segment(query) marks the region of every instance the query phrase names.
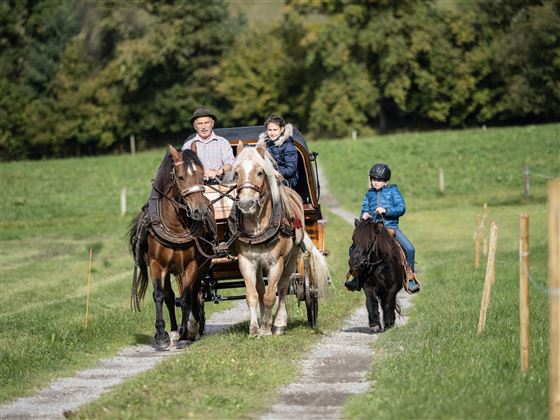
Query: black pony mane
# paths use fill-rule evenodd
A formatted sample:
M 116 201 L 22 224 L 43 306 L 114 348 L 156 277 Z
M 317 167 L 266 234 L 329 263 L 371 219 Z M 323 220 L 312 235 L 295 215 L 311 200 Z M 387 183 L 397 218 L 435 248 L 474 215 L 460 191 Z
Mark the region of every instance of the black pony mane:
M 353 244 L 358 248 L 360 248 L 368 252 L 375 246 L 380 257 L 387 261 L 400 255 L 397 242 L 392 237 L 386 227 L 380 221 L 380 223 L 372 221 L 357 221 L 353 236 Z
M 171 179 L 170 175 L 173 168 L 173 160 L 171 154 L 168 149 L 157 171 L 156 176 L 154 180 L 154 185 L 157 189 L 161 191 L 165 191 L 169 186 L 169 182 Z M 193 164 L 202 168 L 202 164 L 197 155 L 192 150 L 188 149 L 182 151 L 182 159 L 185 166 L 187 167 Z

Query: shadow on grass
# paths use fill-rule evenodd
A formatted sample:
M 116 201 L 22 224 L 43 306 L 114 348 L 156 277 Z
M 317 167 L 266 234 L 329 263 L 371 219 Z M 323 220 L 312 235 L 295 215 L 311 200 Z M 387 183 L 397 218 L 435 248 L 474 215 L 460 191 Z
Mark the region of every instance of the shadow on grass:
M 134 337 L 135 344 L 151 344 L 152 340 L 152 336 L 150 336 L 146 334 L 135 334 Z

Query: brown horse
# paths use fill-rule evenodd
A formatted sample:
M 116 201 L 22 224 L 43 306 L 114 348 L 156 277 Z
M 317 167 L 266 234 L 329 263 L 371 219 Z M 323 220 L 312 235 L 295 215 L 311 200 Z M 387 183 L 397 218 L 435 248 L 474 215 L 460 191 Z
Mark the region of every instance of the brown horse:
M 280 175 L 274 168 L 273 160 L 267 152 L 265 146 L 261 144 L 256 147 L 245 147 L 241 141 L 237 148 L 237 158 L 234 164 L 234 172 L 237 179 L 237 200 L 229 219 L 230 228 L 237 237 L 236 243 L 237 247 L 239 268 L 246 284 L 246 298 L 250 313 L 250 336 L 278 334 L 284 334 L 287 324 L 286 297 L 289 286 L 291 274 L 296 272 L 296 264 L 303 251 L 309 253 L 312 283 L 323 297 L 328 293 L 329 273 L 325 258 L 315 246 L 304 229 L 304 212 L 301 198 L 295 191 L 282 185 L 279 179 Z M 273 321 L 273 308 L 278 294 L 278 310 Z M 266 288 L 263 278 L 263 273 L 268 273 L 268 284 Z M 258 321 L 257 303 L 260 307 L 261 326 Z
M 204 172 L 201 162 L 191 150 L 180 152 L 170 145 L 168 151 L 159 167 L 148 204 L 133 222 L 130 231 L 130 244 L 135 263 L 131 296 L 132 309 L 138 310 L 147 288 L 149 267 L 153 285 L 153 298 L 155 303 L 156 313 L 154 344 L 157 349 L 166 349 L 171 343 L 170 335 L 166 332 L 163 314 L 163 302 L 167 305 L 173 338 L 179 340 L 177 344 L 180 348 L 189 340 L 195 341 L 198 332 L 202 336 L 204 332 L 204 303 L 201 292 L 201 281 L 205 276 L 209 267 L 209 255 L 215 234 L 215 224 L 212 207 L 204 195 L 203 176 Z M 176 298 L 169 278 L 172 274 L 176 278 L 180 295 L 179 301 L 182 312 L 181 324 L 177 333 L 177 323 L 175 315 Z

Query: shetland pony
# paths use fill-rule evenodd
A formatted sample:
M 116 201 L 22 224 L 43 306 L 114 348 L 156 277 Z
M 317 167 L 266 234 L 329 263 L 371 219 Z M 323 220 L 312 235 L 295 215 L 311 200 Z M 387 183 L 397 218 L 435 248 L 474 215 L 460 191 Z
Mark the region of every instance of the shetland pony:
M 353 276 L 358 280 L 358 284 L 364 288 L 370 331 L 374 333 L 379 333 L 394 326 L 396 314 L 400 312 L 396 297 L 403 284 L 405 277 L 405 270 L 402 260 L 400 247 L 385 227 L 382 222 L 369 221 L 361 221 L 356 219 L 349 259 L 349 270 L 346 278 Z M 383 312 L 383 326 L 380 322 L 378 300 Z

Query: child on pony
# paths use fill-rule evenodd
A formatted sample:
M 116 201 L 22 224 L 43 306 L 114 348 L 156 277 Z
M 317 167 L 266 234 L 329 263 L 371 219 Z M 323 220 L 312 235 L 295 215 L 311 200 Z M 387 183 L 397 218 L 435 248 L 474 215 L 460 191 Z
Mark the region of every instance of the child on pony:
M 399 243 L 405 254 L 407 266 L 406 268 L 407 276 L 405 284 L 405 289 L 410 293 L 417 293 L 420 289 L 420 285 L 417 279 L 414 271 L 415 249 L 411 242 L 399 228 L 398 222 L 400 217 L 405 214 L 406 208 L 404 199 L 396 184 L 388 184 L 392 174 L 389 166 L 384 163 L 375 163 L 369 171 L 370 186 L 363 200 L 360 218 L 366 220 L 372 218 L 375 220 L 382 220 L 385 226 L 395 232 L 395 240 Z M 360 290 L 361 286 L 356 278 L 345 281 L 345 286 L 348 290 L 353 291 Z

